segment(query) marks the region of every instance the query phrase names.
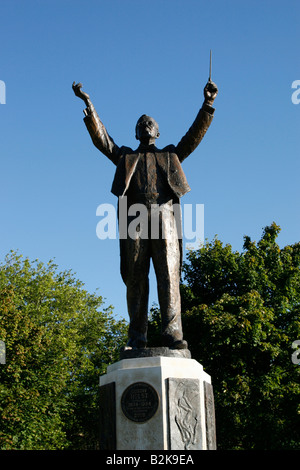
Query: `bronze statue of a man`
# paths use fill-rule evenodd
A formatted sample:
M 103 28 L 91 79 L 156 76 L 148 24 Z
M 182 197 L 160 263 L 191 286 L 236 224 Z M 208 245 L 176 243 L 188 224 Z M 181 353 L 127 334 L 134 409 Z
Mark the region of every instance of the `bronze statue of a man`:
M 140 144 L 136 150 L 123 146 L 119 147 L 109 135 L 94 108 L 89 96 L 81 90 L 82 84 L 73 84 L 74 93 L 86 103 L 84 122 L 95 146 L 117 166 L 111 192 L 119 198 L 119 203 L 126 195 L 128 211 L 126 218 L 128 227 L 132 219 L 129 208 L 136 204 L 143 204 L 147 209 L 149 216 L 149 222 L 145 231 L 141 223 L 134 235 L 120 238 L 121 274 L 127 289 L 127 304 L 130 321 L 127 348 L 146 348 L 147 339 L 149 280 L 150 259 L 152 258 L 156 276 L 162 324 L 162 345 L 175 349 L 187 349 L 187 343 L 183 338 L 181 319 L 180 282 L 182 255 L 182 240 L 178 233 L 178 226 L 173 208 L 175 204 L 179 204 L 179 199 L 190 190 L 180 163 L 193 152 L 204 136 L 212 121 L 214 112 L 213 104 L 218 92 L 217 86 L 209 79 L 204 89 L 204 102 L 194 122 L 186 134 L 177 145 L 169 145 L 162 149 L 156 147 L 155 142 L 159 135 L 158 125 L 154 119 L 146 115 L 139 117 L 136 126 L 136 137 Z M 159 207 L 158 219 L 159 227 L 159 236 L 151 237 L 152 209 Z

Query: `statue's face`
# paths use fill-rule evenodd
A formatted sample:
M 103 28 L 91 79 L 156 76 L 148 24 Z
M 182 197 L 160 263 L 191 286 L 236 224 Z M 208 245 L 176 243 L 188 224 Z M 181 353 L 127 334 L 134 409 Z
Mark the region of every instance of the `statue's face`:
M 159 131 L 157 122 L 151 117 L 146 115 L 142 115 L 137 122 L 136 129 L 136 138 L 141 141 L 139 142 L 144 142 L 149 143 L 150 141 L 154 143 L 155 139 L 159 137 Z

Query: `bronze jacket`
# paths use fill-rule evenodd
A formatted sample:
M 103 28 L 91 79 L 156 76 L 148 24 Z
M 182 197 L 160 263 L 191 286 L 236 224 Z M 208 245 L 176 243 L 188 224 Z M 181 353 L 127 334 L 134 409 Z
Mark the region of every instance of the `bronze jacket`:
M 152 145 L 150 151 L 155 153 L 157 162 L 162 172 L 165 176 L 165 180 L 175 195 L 179 198 L 191 190 L 181 166 L 181 162 L 192 153 L 201 141 L 213 120 L 214 108 L 204 103 L 191 127 L 177 145 L 169 145 L 161 150 Z M 118 147 L 107 132 L 98 115 L 94 109 L 90 111 L 87 108 L 88 115 L 83 119 L 95 146 L 114 163 L 117 167 L 111 190 L 117 197 L 126 195 L 128 189 L 138 161 L 142 152 L 145 152 L 145 148 L 140 146 L 136 151 L 124 146 Z

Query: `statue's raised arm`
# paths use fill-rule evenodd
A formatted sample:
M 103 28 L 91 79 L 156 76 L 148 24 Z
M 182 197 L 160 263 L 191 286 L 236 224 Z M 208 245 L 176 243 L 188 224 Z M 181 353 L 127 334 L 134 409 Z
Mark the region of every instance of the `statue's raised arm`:
M 207 83 L 204 88 L 204 102 L 193 123 L 189 130 L 176 146 L 176 153 L 178 157 L 181 162 L 191 154 L 196 148 L 199 144 L 203 138 L 209 127 L 212 121 L 214 112 L 216 110 L 212 106 L 216 97 L 218 93 L 218 89 L 216 84 L 209 79 Z
M 105 127 L 101 121 L 90 99 L 90 97 L 87 93 L 82 91 L 82 83 L 77 83 L 77 85 L 74 80 L 72 88 L 76 96 L 83 100 L 87 108 L 83 110 L 85 115 L 84 121 L 95 146 L 115 164 L 117 165 L 120 157 L 120 153 L 119 148 L 115 143 L 113 139 L 108 134 Z

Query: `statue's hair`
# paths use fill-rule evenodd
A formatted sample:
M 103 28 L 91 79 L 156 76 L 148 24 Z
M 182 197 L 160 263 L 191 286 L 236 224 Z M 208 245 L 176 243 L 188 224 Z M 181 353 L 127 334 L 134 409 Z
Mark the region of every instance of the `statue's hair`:
M 156 122 L 157 128 L 158 126 L 158 125 L 155 119 L 148 115 L 144 114 L 137 120 L 137 124 L 138 123 L 144 118 L 148 118 L 152 119 Z

